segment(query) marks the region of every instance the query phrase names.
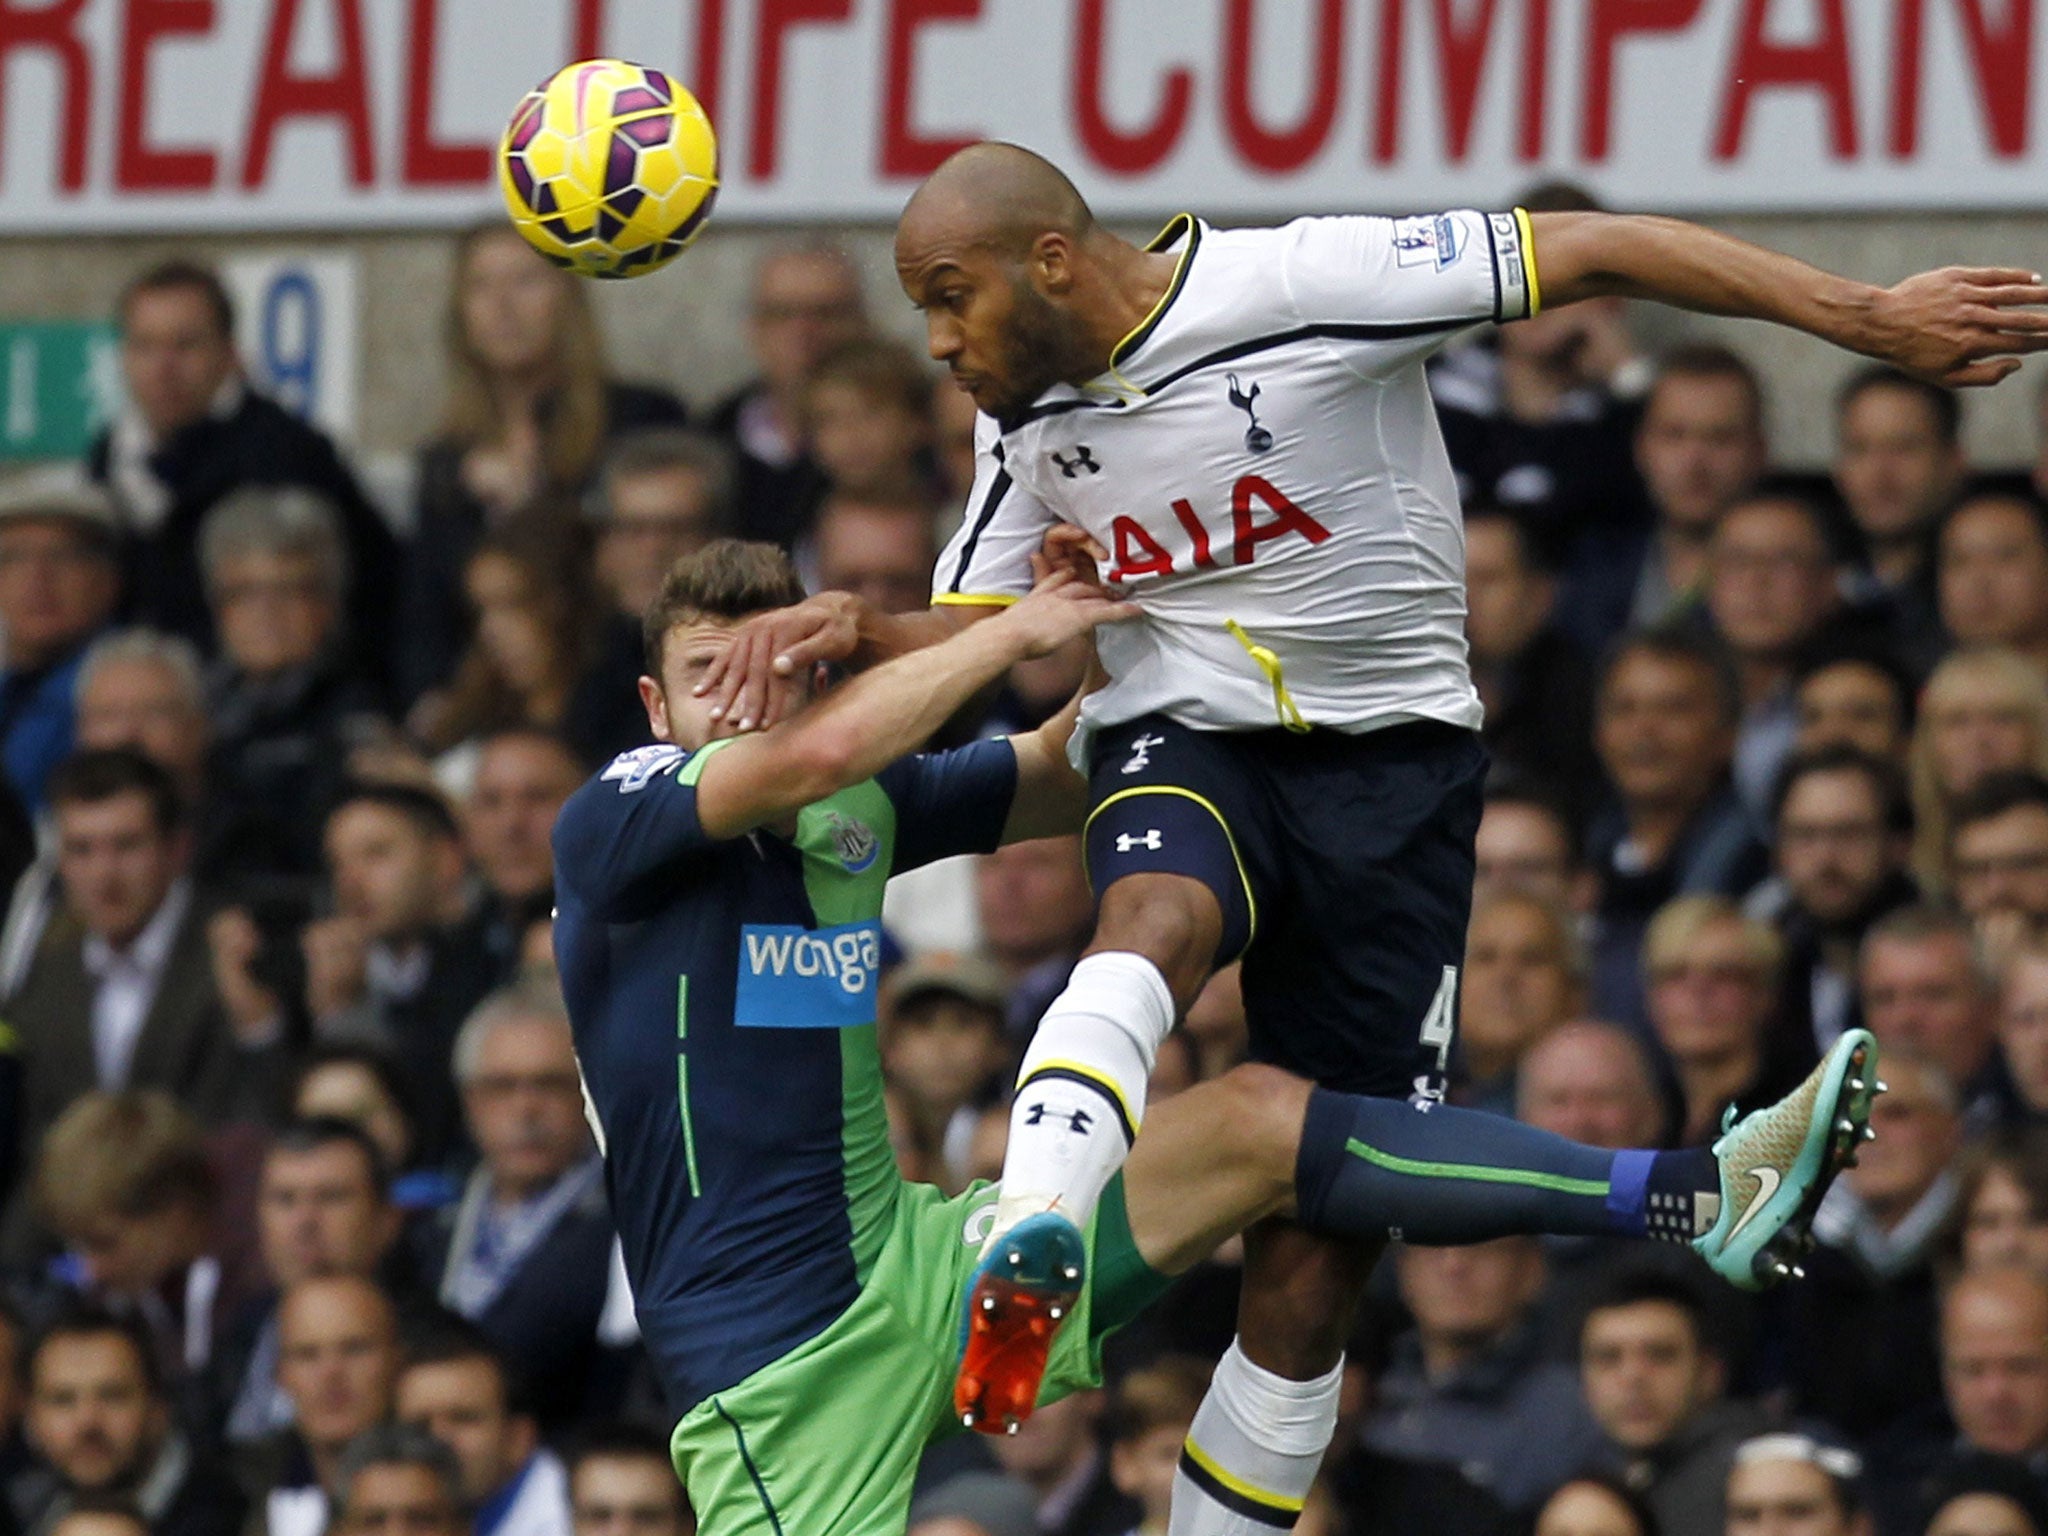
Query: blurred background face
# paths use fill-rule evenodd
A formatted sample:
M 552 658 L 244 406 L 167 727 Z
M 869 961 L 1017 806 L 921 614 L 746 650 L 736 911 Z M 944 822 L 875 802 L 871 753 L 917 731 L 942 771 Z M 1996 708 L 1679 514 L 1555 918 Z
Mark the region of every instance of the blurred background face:
M 1555 815 L 1533 804 L 1499 800 L 1485 806 L 1475 842 L 1475 896 L 1488 895 L 1507 890 L 1522 890 L 1567 910 L 1573 905 L 1575 860 L 1567 826 Z
M 1484 1346 L 1516 1324 L 1540 1285 L 1543 1268 L 1540 1251 L 1531 1239 L 1507 1238 L 1469 1246 L 1436 1248 L 1407 1245 L 1399 1249 L 1398 1274 L 1401 1294 L 1425 1339 L 1436 1338 L 1466 1348 Z
M 887 613 L 919 612 L 928 607 L 936 552 L 931 517 L 919 510 L 871 505 L 839 496 L 828 502 L 817 524 L 815 550 L 820 588 L 851 593 Z
M 78 694 L 77 735 L 79 746 L 97 748 L 130 747 L 153 759 L 183 785 L 197 785 L 203 776 L 210 744 L 210 723 L 202 705 L 189 694 L 179 676 L 166 663 L 138 657 L 97 663 Z
M 971 397 L 950 383 L 943 383 L 934 392 L 934 448 L 948 492 L 956 504 L 963 505 L 973 485 L 975 466 L 974 432 L 978 411 Z
M 891 1079 L 925 1106 L 952 1109 L 964 1105 L 1004 1063 L 1001 1015 L 957 994 L 934 991 L 917 995 L 894 1011 L 884 1035 L 884 1062 Z
M 622 613 L 638 618 L 652 604 L 667 573 L 674 563 L 703 547 L 716 534 L 715 513 L 708 477 L 687 466 L 677 465 L 613 476 L 608 487 L 609 514 L 599 530 L 595 559 L 596 574 Z
M 477 1055 L 474 1073 L 462 1087 L 472 1137 L 502 1193 L 530 1194 L 551 1184 L 579 1160 L 588 1148 L 588 1131 L 583 1115 L 580 1082 L 566 1022 L 549 1015 L 506 1018 L 488 1032 Z
M 69 519 L 21 517 L 0 523 L 0 619 L 7 637 L 7 666 L 18 671 L 44 666 L 84 640 L 110 616 L 120 589 L 117 566 L 98 541 Z
M 350 1492 L 346 1518 L 337 1528 L 349 1536 L 454 1536 L 467 1528 L 436 1474 L 428 1467 L 405 1463 L 386 1463 L 370 1466 L 359 1474 Z
M 238 668 L 255 677 L 272 676 L 310 663 L 321 654 L 338 616 L 338 606 L 322 578 L 318 562 L 309 556 L 255 552 L 222 560 L 211 576 L 211 593 L 221 645 Z
M 1726 1500 L 1727 1536 L 1847 1536 L 1863 1527 L 1844 1518 L 1828 1474 L 1803 1461 L 1778 1460 L 1737 1464 L 1730 1473 Z
M 1877 1136 L 1859 1152 L 1859 1164 L 1845 1175 L 1858 1196 L 1868 1205 L 1892 1216 L 1901 1215 L 1924 1197 L 1955 1155 L 1959 1144 L 1957 1115 L 1911 1058 L 1895 1057 L 1884 1068 L 1889 1091 L 1880 1097 L 1882 1111 L 1873 1106 L 1870 1123 Z
M 1096 1425 L 1102 1408 L 1100 1392 L 1084 1392 L 1042 1406 L 1024 1421 L 1017 1433 L 996 1439 L 990 1447 L 1004 1471 L 1031 1484 L 1041 1484 L 1075 1467 L 1093 1449 Z
M 1813 518 L 1795 503 L 1763 500 L 1741 503 L 1723 514 L 1710 543 L 1707 603 L 1717 629 L 1739 656 L 1783 659 L 1824 621 L 1837 603 L 1835 576 L 1827 544 Z
M 658 1457 L 599 1454 L 583 1457 L 575 1468 L 570 1485 L 573 1536 L 683 1536 L 690 1529 L 673 1469 Z
M 1996 1455 L 2027 1457 L 2048 1443 L 2048 1294 L 2036 1280 L 2008 1271 L 1959 1280 L 1943 1308 L 1941 1336 L 1944 1386 L 1952 1417 L 1969 1445 Z
M 1691 660 L 1634 651 L 1625 655 L 1613 669 L 1600 693 L 1596 715 L 1596 745 L 1603 764 L 1625 802 L 1682 805 L 1703 802 L 1726 767 L 1733 737 L 1712 675 Z
M 1545 1504 L 1537 1517 L 1532 1536 L 1646 1536 L 1635 1516 L 1624 1502 L 1608 1489 L 1596 1483 L 1575 1482 L 1560 1488 Z
M 1625 1451 L 1649 1451 L 1668 1443 L 1693 1414 L 1719 1393 L 1719 1369 L 1714 1359 L 1702 1350 L 1691 1319 L 1681 1308 L 1664 1301 L 1643 1301 L 1624 1306 L 1595 1309 L 1588 1317 L 1581 1335 L 1580 1366 L 1582 1387 L 1589 1409 L 1607 1435 Z
M 1879 668 L 1858 661 L 1844 661 L 1816 669 L 1799 686 L 1796 696 L 1798 723 L 1797 750 L 1804 753 L 1826 745 L 1848 745 L 1880 758 L 1899 760 L 1906 749 L 1907 735 L 1900 697 L 1889 676 Z
M 82 925 L 118 948 L 130 943 L 154 915 L 184 867 L 185 840 L 177 834 L 159 829 L 149 797 L 138 791 L 120 793 L 99 802 L 70 802 L 57 807 L 58 869 L 68 903 Z
M 1901 539 L 1926 526 L 1950 496 L 1963 467 L 1959 447 L 1943 442 L 1932 406 L 1913 391 L 1877 386 L 1863 391 L 1847 404 L 1840 414 L 1835 481 L 1855 521 L 1867 537 L 1880 541 Z
M 1493 516 L 1470 520 L 1466 532 L 1467 633 L 1473 662 L 1483 665 L 1505 662 L 1520 654 L 1548 622 L 1555 589 L 1552 581 L 1530 563 L 1518 532 L 1505 517 Z
M 1967 937 L 1960 934 L 1939 933 L 1917 938 L 1873 937 L 1867 944 L 1858 975 L 1866 1022 L 1884 1050 L 1902 1051 L 1934 1061 L 1961 1082 L 1967 1082 L 1981 1066 L 1992 1036 L 1992 1004 Z
M 477 1508 L 508 1483 L 533 1451 L 535 1438 L 531 1422 L 513 1417 L 507 1409 L 501 1375 L 490 1361 L 481 1358 L 426 1362 L 407 1368 L 399 1378 L 395 1395 L 395 1415 L 400 1422 L 423 1428 L 453 1451 L 461 1468 L 464 1502 Z
M 304 1282 L 287 1292 L 278 1312 L 279 1346 L 277 1381 L 294 1405 L 297 1426 L 310 1446 L 336 1448 L 388 1417 L 397 1365 L 395 1325 L 389 1303 L 365 1280 L 330 1278 Z
M 1994 1163 L 1985 1172 L 1963 1213 L 1962 1254 L 1966 1271 L 2016 1267 L 2048 1281 L 2048 1215 L 2036 1210 L 2029 1193 L 2008 1164 Z
M 343 806 L 330 820 L 325 841 L 338 911 L 361 922 L 375 939 L 402 940 L 426 931 L 436 921 L 443 898 L 444 865 L 459 856 L 439 838 L 429 836 L 400 811 L 365 801 Z
M 1785 797 L 1778 820 L 1777 860 L 1779 871 L 1800 907 L 1824 925 L 1845 925 L 1867 910 L 1886 881 L 1902 866 L 1906 851 L 1903 839 L 1888 832 L 1876 787 L 1866 774 L 1853 770 L 1802 773 Z
M 1923 708 L 1922 725 L 1928 735 L 1936 781 L 1943 793 L 1953 799 L 1969 792 L 1989 773 L 2029 767 L 2033 756 L 2032 728 L 2027 712 L 1998 685 L 1965 675 L 1947 682 L 1938 695 L 1931 694 Z
M 358 1126 L 376 1144 L 388 1169 L 399 1170 L 409 1167 L 412 1137 L 405 1113 L 373 1071 L 357 1062 L 337 1061 L 322 1064 L 310 1070 L 302 1080 L 292 1110 L 297 1118 L 334 1117 Z
M 508 228 L 481 235 L 470 243 L 459 281 L 458 307 L 462 332 L 471 350 L 488 372 L 510 376 L 543 375 L 549 368 L 561 323 L 568 278 L 545 262 L 516 232 Z
M 502 555 L 486 551 L 472 558 L 465 572 L 465 588 L 476 617 L 476 638 L 505 682 L 520 693 L 533 693 L 556 681 L 558 654 L 547 611 L 529 575 L 518 563 Z
M 380 1197 L 361 1147 L 336 1140 L 303 1150 L 276 1148 L 264 1160 L 257 1205 L 259 1243 L 271 1278 L 282 1289 L 315 1275 L 371 1275 L 396 1236 L 397 1216 Z
M 1742 924 L 1732 919 L 1706 922 L 1679 951 L 1654 967 L 1650 977 L 1650 1010 L 1658 1038 L 1676 1061 L 1713 1060 L 1757 1049 L 1773 1003 L 1769 979 L 1751 949 Z
M 463 817 L 469 852 L 491 890 L 501 898 L 514 899 L 535 895 L 551 887 L 553 873 L 550 837 L 556 814 L 583 780 L 583 770 L 564 746 L 541 737 L 512 735 L 491 740 L 480 754 L 474 786 Z
M 1586 1144 L 1616 1150 L 1656 1145 L 1659 1140 L 1663 1113 L 1641 1051 L 1631 1040 L 1610 1026 L 1565 1024 L 1552 1031 L 1525 1054 L 1519 1066 L 1517 1087 L 1518 1115 L 1525 1123 Z
M 143 1474 L 159 1450 L 168 1428 L 167 1410 L 150 1395 L 143 1366 L 131 1341 L 119 1334 L 62 1334 L 45 1342 L 35 1355 L 26 1422 L 27 1433 L 39 1452 L 73 1490 L 99 1490 L 130 1485 Z
M 2008 962 L 1998 1025 L 2003 1058 L 2024 1103 L 2037 1113 L 2048 1111 L 2048 955 L 2023 950 Z
M 1952 861 L 1954 894 L 1958 905 L 1975 921 L 2008 914 L 2030 929 L 2048 918 L 2048 806 L 2029 803 L 1961 827 L 1955 832 Z
M 1560 931 L 1552 913 L 1534 900 L 1510 894 L 1487 902 L 1476 911 L 1468 935 L 1464 964 L 1459 983 L 1461 996 L 1460 1033 L 1473 1067 L 1487 1074 L 1502 1070 L 1576 1006 L 1579 993 L 1567 961 L 1568 936 Z
M 1765 447 L 1752 396 L 1743 380 L 1730 376 L 1673 374 L 1659 381 L 1647 399 L 1635 446 L 1637 464 L 1663 522 L 1702 536 L 1721 512 L 1756 479 L 1764 467 Z
M 977 861 L 976 890 L 985 947 L 1001 963 L 1016 970 L 1046 960 L 1078 944 L 1092 922 L 1093 898 L 1085 881 L 1078 838 L 1058 838 L 1011 844 Z
M 778 393 L 794 392 L 828 351 L 865 333 L 866 324 L 858 276 L 846 259 L 822 252 L 785 252 L 768 259 L 759 270 L 752 309 L 750 332 L 754 355 L 770 388 Z
M 1939 604 L 1942 621 L 1958 642 L 2027 645 L 2048 635 L 2048 548 L 2039 523 L 2027 504 L 2003 497 L 1978 497 L 1960 504 L 1943 525 L 1939 553 Z
M 1927 1536 L 2041 1536 L 2031 1517 L 2012 1500 L 1994 1493 L 1969 1493 L 1948 1500 L 1936 1511 L 1927 1528 Z
M 128 396 L 152 434 L 161 439 L 204 418 L 217 394 L 237 369 L 232 339 L 223 332 L 207 294 L 195 287 L 176 286 L 141 291 L 130 297 L 122 322 L 121 367 Z
M 903 488 L 914 481 L 918 457 L 931 443 L 930 419 L 845 379 L 829 379 L 812 383 L 806 394 L 806 413 L 811 453 L 833 484 L 858 489 Z

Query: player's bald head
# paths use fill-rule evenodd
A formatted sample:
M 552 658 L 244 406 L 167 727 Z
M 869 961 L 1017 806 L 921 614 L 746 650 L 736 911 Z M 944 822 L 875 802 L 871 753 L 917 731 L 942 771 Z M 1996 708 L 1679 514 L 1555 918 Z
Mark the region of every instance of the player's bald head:
M 1058 168 L 1038 154 L 1012 144 L 992 141 L 966 147 L 948 158 L 914 193 L 900 218 L 897 242 L 898 261 L 938 247 L 983 248 L 1022 258 L 1043 234 L 1054 233 L 1078 242 L 1095 229 L 1093 215 L 1077 189 Z

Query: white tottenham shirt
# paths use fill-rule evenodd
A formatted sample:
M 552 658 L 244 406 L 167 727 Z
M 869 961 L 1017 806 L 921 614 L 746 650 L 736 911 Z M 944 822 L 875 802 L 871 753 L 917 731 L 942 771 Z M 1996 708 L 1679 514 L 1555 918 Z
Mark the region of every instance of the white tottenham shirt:
M 1087 732 L 1157 711 L 1198 730 L 1320 726 L 1360 733 L 1415 719 L 1478 728 L 1482 715 L 1465 654 L 1464 530 L 1454 480 L 1424 377 L 1424 359 L 1464 328 L 1533 315 L 1540 302 L 1526 214 L 1465 211 L 1404 218 L 1304 218 L 1277 229 L 1217 230 L 1182 214 L 1148 248 L 1180 253 L 1172 284 L 1149 318 L 1116 347 L 1109 371 L 1079 388 L 1056 384 L 1011 422 L 978 421 L 977 474 L 964 522 L 935 568 L 935 603 L 1001 603 L 1030 589 L 1030 557 L 1056 520 L 1081 525 L 1112 553 L 1105 575 L 1141 607 L 1143 619 L 1097 632 L 1109 684 L 1087 701 L 1076 751 Z

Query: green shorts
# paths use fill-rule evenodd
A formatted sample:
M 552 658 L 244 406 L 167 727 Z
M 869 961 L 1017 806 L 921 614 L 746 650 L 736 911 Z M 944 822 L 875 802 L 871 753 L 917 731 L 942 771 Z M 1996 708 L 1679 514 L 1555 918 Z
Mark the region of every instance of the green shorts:
M 993 1187 L 982 1183 L 949 1200 L 928 1184 L 903 1184 L 879 1257 L 859 1297 L 830 1327 L 792 1352 L 691 1409 L 672 1433 L 672 1456 L 703 1530 L 715 1536 L 903 1536 L 914 1475 L 927 1443 L 959 1428 L 952 1410 L 962 1299 L 996 1206 Z M 1108 1188 L 1088 1232 L 1089 1272 L 1085 1292 L 1056 1339 L 1040 1400 L 1049 1401 L 1100 1383 L 1101 1341 L 1160 1293 L 1167 1283 L 1139 1254 L 1130 1233 L 1120 1176 Z

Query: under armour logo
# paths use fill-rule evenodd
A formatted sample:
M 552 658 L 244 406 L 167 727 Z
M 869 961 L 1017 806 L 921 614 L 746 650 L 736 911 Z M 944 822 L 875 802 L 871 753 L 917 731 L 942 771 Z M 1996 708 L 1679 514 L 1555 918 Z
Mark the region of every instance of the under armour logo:
M 1085 1111 L 1077 1108 L 1063 1113 L 1073 1134 L 1085 1135 L 1092 1126 L 1093 1118 Z M 1025 1122 L 1026 1127 L 1040 1126 L 1049 1112 L 1043 1103 L 1035 1103 L 1028 1107 Z
M 1165 738 L 1144 733 L 1132 743 L 1132 756 L 1121 770 L 1122 775 L 1134 775 L 1149 765 L 1149 755 L 1152 748 L 1165 744 Z
M 1085 445 L 1077 445 L 1072 460 L 1054 450 L 1050 455 L 1065 478 L 1074 479 L 1084 470 L 1090 474 L 1099 473 L 1102 467 L 1093 457 L 1090 448 Z
M 1163 846 L 1163 836 L 1159 829 L 1149 829 L 1141 836 L 1130 834 L 1119 834 L 1116 840 L 1116 851 L 1121 854 L 1126 854 L 1141 846 L 1150 851 L 1159 851 Z
M 1254 403 L 1260 394 L 1260 385 L 1254 380 L 1247 391 L 1242 387 L 1237 376 L 1233 373 L 1227 376 L 1228 397 L 1231 404 L 1246 413 L 1249 423 L 1244 438 L 1246 449 L 1254 453 L 1263 453 L 1272 447 L 1274 439 L 1271 432 L 1259 424 L 1254 409 Z

